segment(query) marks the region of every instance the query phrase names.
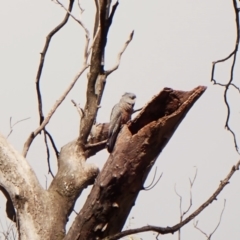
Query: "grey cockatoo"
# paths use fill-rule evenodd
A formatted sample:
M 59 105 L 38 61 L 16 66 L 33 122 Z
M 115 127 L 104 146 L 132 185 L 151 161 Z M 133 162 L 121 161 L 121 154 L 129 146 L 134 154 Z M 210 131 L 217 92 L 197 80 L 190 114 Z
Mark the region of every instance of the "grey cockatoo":
M 119 132 L 123 124 L 125 124 L 131 119 L 131 115 L 132 115 L 135 102 L 136 95 L 132 93 L 125 93 L 120 100 L 119 103 L 114 106 L 111 113 L 109 129 L 108 133 L 108 137 L 107 146 L 108 152 L 112 152 Z

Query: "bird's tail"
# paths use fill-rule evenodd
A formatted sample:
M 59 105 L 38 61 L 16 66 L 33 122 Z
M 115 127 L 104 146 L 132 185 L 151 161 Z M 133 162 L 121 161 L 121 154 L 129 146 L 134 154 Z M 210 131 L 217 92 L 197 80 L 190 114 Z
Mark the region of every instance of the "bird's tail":
M 113 150 L 118 134 L 118 131 L 117 131 L 110 136 L 109 137 L 106 144 L 107 145 L 107 149 L 110 154 Z

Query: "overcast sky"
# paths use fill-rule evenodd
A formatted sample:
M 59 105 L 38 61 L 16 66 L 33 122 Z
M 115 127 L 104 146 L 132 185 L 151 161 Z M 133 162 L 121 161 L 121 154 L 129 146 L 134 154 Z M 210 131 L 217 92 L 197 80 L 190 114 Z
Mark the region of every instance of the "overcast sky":
M 199 0 L 167 1 L 121 0 L 109 34 L 106 58 L 106 69 L 115 64 L 116 57 L 132 30 L 136 31 L 133 39 L 123 56 L 119 70 L 113 73 L 108 79 L 97 121 L 102 122 L 109 121 L 111 109 L 124 92 L 133 92 L 137 95 L 136 108 L 141 107 L 163 88 L 168 87 L 180 90 L 190 90 L 199 85 L 204 85 L 208 87 L 205 93 L 195 104 L 181 124 L 168 144 L 159 157 L 156 164 L 159 176 L 163 171 L 163 177 L 156 187 L 150 191 L 141 192 L 135 206 L 129 216 L 134 218 L 129 226 L 133 228 L 150 224 L 164 227 L 176 224 L 179 220 L 179 199 L 173 190 L 176 183 L 177 192 L 183 196 L 183 210 L 187 209 L 189 202 L 189 178 L 193 178 L 197 167 L 198 171 L 197 177 L 193 190 L 193 203 L 190 214 L 209 197 L 239 158 L 234 148 L 233 137 L 224 128 L 227 110 L 223 100 L 223 88 L 213 85 L 210 81 L 212 61 L 225 57 L 233 50 L 236 39 L 235 19 L 232 1 L 222 0 Z M 16 125 L 8 141 L 20 152 L 26 139 L 39 123 L 35 87 L 35 78 L 46 35 L 64 18 L 65 11 L 51 0 L 13 0 L 11 1 L 1 1 L 0 16 L 1 39 L 0 44 L 0 61 L 1 65 L 0 76 L 0 107 L 1 111 L 0 132 L 7 136 L 10 130 L 9 119 L 13 117 L 13 122 L 29 117 L 30 119 Z M 41 89 L 45 116 L 81 67 L 84 42 L 84 32 L 76 22 L 70 19 L 69 23 L 53 38 L 47 55 L 41 80 Z M 228 239 L 235 240 L 240 239 L 240 192 L 239 187 L 240 175 L 238 171 L 229 184 L 213 204 L 197 217 L 201 229 L 207 233 L 211 233 L 217 224 L 226 198 L 226 206 L 220 226 L 212 239 L 224 240 Z M 79 126 L 79 115 L 70 100 L 73 99 L 84 107 L 85 101 L 86 75 L 83 75 L 54 116 L 47 128 L 52 134 L 59 149 L 67 143 L 77 137 Z M 27 158 L 37 175 L 42 185 L 50 184 L 52 178 L 47 173 L 46 153 L 42 134 L 35 139 L 29 152 Z M 228 96 L 233 114 L 229 121 L 238 138 L 240 114 L 238 91 L 230 89 Z M 85 0 L 80 2 L 85 10 L 81 18 L 92 32 L 95 10 L 94 1 Z M 190 223 L 182 229 L 182 240 L 195 239 L 207 239 Z M 230 61 L 216 67 L 216 79 L 225 84 L 230 78 Z M 101 168 L 109 154 L 104 150 L 89 160 Z M 1 220 L 5 226 L 5 199 L 0 194 L 0 208 Z M 90 189 L 84 192 L 75 209 L 80 209 Z M 145 239 L 156 239 L 152 233 L 137 235 Z M 164 240 L 177 240 L 177 234 L 160 237 Z M 51 162 L 53 170 L 56 174 L 56 160 L 52 152 Z M 239 70 L 234 73 L 234 83 L 239 86 Z M 75 17 L 80 17 L 76 1 L 74 12 Z M 153 170 L 147 181 L 146 185 L 152 181 Z M 68 1 L 63 0 L 63 4 L 67 7 Z M 237 60 L 236 68 L 240 68 Z M 71 222 L 75 215 L 71 215 Z

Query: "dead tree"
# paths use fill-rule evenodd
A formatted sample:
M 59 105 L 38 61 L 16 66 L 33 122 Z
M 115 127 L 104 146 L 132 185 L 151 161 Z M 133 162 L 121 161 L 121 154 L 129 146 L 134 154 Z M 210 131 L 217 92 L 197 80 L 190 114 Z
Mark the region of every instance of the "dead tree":
M 101 173 L 94 164 L 88 164 L 87 159 L 105 148 L 108 130 L 108 123 L 95 124 L 98 111 L 104 91 L 107 77 L 119 67 L 121 56 L 134 36 L 132 32 L 118 55 L 117 64 L 107 71 L 104 66 L 104 55 L 108 33 L 118 6 L 118 1 L 111 7 L 111 0 L 95 0 L 96 6 L 96 13 L 93 39 L 91 40 L 89 31 L 82 22 L 72 15 L 74 0 L 70 0 L 67 9 L 57 0 L 55 1 L 66 10 L 66 15 L 62 22 L 48 34 L 42 54 L 36 78 L 36 90 L 38 98 L 38 105 L 40 122 L 38 127 L 30 134 L 24 145 L 22 155 L 12 148 L 4 137 L 0 136 L 0 189 L 7 199 L 6 213 L 9 218 L 16 223 L 20 239 L 72 239 L 117 239 L 122 236 L 121 231 L 131 209 L 155 161 L 172 136 L 179 125 L 193 105 L 205 91 L 205 87 L 199 86 L 191 91 L 186 92 L 165 88 L 158 93 L 147 103 L 133 120 L 124 125 L 117 139 L 114 150 L 109 156 Z M 25 158 L 32 143 L 37 135 L 41 133 L 52 141 L 51 136 L 45 129 L 54 113 L 61 104 L 80 76 L 87 70 L 86 102 L 84 109 L 78 108 L 81 116 L 78 138 L 62 147 L 60 153 L 56 152 L 58 159 L 58 171 L 48 189 L 44 190 L 39 183 L 38 179 Z M 46 55 L 51 39 L 67 22 L 70 16 L 79 23 L 86 33 L 86 42 L 83 65 L 74 79 L 46 116 L 44 116 L 42 109 L 42 101 L 40 87 L 40 81 Z M 221 184 L 214 195 L 188 218 L 171 228 L 152 227 L 140 229 L 139 232 L 152 230 L 162 234 L 173 233 L 177 231 L 191 220 L 213 201 L 226 184 L 229 179 L 238 168 L 239 162 L 231 171 L 229 176 Z M 93 184 L 90 194 L 67 234 L 65 228 L 69 216 L 73 210 L 74 205 L 84 188 Z

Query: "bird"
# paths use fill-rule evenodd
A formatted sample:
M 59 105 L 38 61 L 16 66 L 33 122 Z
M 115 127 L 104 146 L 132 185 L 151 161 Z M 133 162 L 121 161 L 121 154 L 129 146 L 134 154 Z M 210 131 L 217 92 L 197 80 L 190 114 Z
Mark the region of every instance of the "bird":
M 131 116 L 134 110 L 133 110 L 135 102 L 136 96 L 134 93 L 127 93 L 123 94 L 119 102 L 113 107 L 110 118 L 109 130 L 108 131 L 107 149 L 110 154 L 113 150 L 118 134 L 123 124 L 126 124 L 131 118 Z

